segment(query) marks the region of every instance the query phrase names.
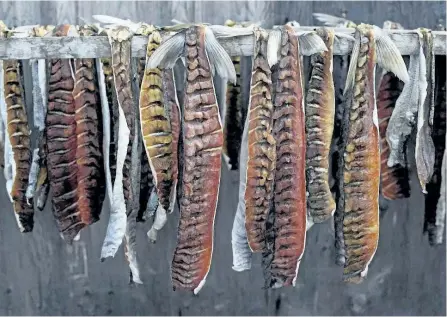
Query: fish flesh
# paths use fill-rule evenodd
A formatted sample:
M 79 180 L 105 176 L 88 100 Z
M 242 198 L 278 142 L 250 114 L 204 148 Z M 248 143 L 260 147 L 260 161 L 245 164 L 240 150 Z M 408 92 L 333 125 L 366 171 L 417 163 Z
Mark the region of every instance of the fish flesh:
M 276 143 L 272 132 L 273 124 L 272 84 L 270 67 L 267 58 L 267 45 L 268 35 L 266 31 L 261 29 L 255 29 L 255 44 L 252 67 L 252 72 L 250 88 L 250 96 L 248 112 L 248 155 L 246 171 L 245 200 L 245 226 L 249 245 L 252 252 L 262 252 L 265 246 L 265 231 L 266 219 L 272 203 L 274 191 L 274 173 L 276 165 Z
M 183 161 L 180 173 L 180 220 L 178 230 L 177 246 L 174 253 L 171 270 L 174 289 L 180 288 L 193 290 L 194 294 L 198 293 L 203 286 L 210 269 L 213 247 L 214 223 L 219 192 L 221 161 L 223 138 L 222 126 L 213 83 L 213 74 L 215 70 L 222 78 L 226 78 L 235 83 L 236 77 L 234 68 L 230 58 L 217 41 L 211 29 L 203 25 L 196 25 L 178 32 L 159 46 L 148 62 L 148 67 L 172 68 L 178 58 L 185 55 L 186 73 L 184 107 L 182 114 L 182 130 L 180 144 L 180 162 Z
M 428 234 L 429 243 L 432 245 L 441 244 L 443 241 L 445 223 L 446 203 L 446 185 L 447 181 L 446 164 L 447 157 L 446 146 L 446 73 L 443 71 L 436 71 L 434 85 L 435 89 L 434 104 L 434 117 L 431 137 L 435 147 L 435 153 L 434 170 L 432 178 L 427 185 L 427 193 L 425 196 L 425 205 L 424 232 Z M 446 67 L 446 56 L 434 56 L 437 70 L 444 70 Z
M 408 81 L 405 64 L 397 48 L 385 33 L 378 28 L 369 25 L 361 24 L 356 27 L 354 47 L 344 92 L 349 119 L 346 142 L 344 149 L 343 199 L 338 202 L 343 211 L 343 236 L 346 255 L 343 277 L 346 282 L 359 283 L 366 277 L 369 265 L 377 249 L 379 234 L 379 193 L 380 171 L 379 132 L 377 108 L 375 98 L 375 73 L 376 61 L 383 68 L 394 73 L 401 78 L 404 82 Z
M 334 31 L 324 28 L 320 28 L 316 32 L 323 40 L 328 50 L 322 53 L 316 54 L 311 57 L 312 72 L 310 77 L 309 86 L 306 98 L 306 133 L 307 137 L 306 158 L 306 180 L 308 197 L 307 198 L 307 209 L 308 215 L 314 223 L 320 223 L 330 218 L 335 210 L 335 203 L 329 185 L 329 154 L 334 126 L 335 104 L 334 84 L 332 75 L 333 63 L 333 55 Z
M 113 74 L 113 81 L 118 103 L 118 135 L 116 139 L 117 149 L 116 170 L 112 193 L 112 204 L 110 217 L 106 235 L 101 252 L 101 258 L 113 257 L 121 244 L 126 232 L 127 214 L 132 208 L 132 198 L 131 171 L 132 145 L 134 141 L 135 131 L 135 113 L 134 102 L 132 93 L 130 69 L 131 43 L 132 34 L 128 28 L 123 26 L 118 26 L 109 30 L 108 36 L 111 47 L 112 55 L 111 67 Z
M 12 149 L 12 153 L 13 158 L 11 162 L 12 166 L 12 185 L 9 191 L 10 196 L 12 200 L 16 218 L 21 232 L 28 232 L 32 231 L 34 224 L 34 211 L 32 203 L 26 197 L 26 191 L 28 184 L 32 156 L 31 152 L 30 135 L 30 131 L 26 109 L 21 62 L 16 60 L 3 60 L 3 85 L 6 108 L 6 136 Z
M 430 30 L 427 30 L 422 28 L 418 30 L 422 36 L 424 55 L 426 60 L 425 73 L 421 73 L 421 75 L 427 78 L 423 83 L 423 87 L 420 87 L 420 96 L 418 110 L 417 129 L 415 153 L 416 164 L 418 176 L 422 189 L 423 193 L 427 193 L 426 189 L 426 185 L 430 180 L 433 174 L 433 170 L 435 158 L 435 148 L 431 136 L 433 121 L 434 95 L 434 68 L 433 45 L 433 36 Z
M 377 94 L 377 103 L 379 123 L 381 163 L 381 194 L 385 199 L 392 200 L 407 198 L 410 196 L 410 190 L 408 164 L 405 156 L 405 166 L 397 165 L 390 168 L 387 163 L 390 152 L 390 149 L 386 137 L 386 133 L 391 115 L 395 107 L 396 102 L 403 89 L 403 82 L 391 72 L 382 71 Z M 385 21 L 382 29 L 404 29 L 400 24 L 390 21 Z M 407 152 L 404 149 L 404 154 Z
M 179 132 L 180 130 L 179 107 L 176 98 L 176 93 L 172 69 L 163 70 L 156 68 L 151 69 L 146 68 L 143 78 L 140 96 L 140 105 L 141 129 L 146 152 L 150 164 L 159 202 L 154 223 L 148 234 L 149 239 L 154 243 L 157 239 L 157 232 L 162 229 L 166 221 L 166 213 L 172 212 L 175 202 L 178 171 L 178 154 L 177 156 Z M 161 40 L 161 36 L 158 31 L 154 31 L 149 35 L 147 51 L 147 58 L 149 59 L 153 52 L 160 46 Z
M 273 118 L 273 136 L 276 141 L 276 170 L 274 174 L 274 229 L 275 235 L 274 242 L 273 259 L 271 265 L 271 287 L 276 288 L 291 285 L 295 286 L 300 262 L 304 252 L 306 236 L 306 177 L 305 173 L 306 147 L 304 96 L 302 67 L 300 56 L 300 43 L 292 27 L 287 25 L 282 28 L 279 47 L 278 66 L 275 70 L 277 74 L 277 79 L 275 85 L 275 92 Z

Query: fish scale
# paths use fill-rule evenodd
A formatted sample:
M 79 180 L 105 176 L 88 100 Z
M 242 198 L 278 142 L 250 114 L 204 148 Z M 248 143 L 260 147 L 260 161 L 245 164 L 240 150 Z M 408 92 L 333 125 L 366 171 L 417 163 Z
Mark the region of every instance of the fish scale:
M 301 258 L 304 252 L 306 235 L 306 200 L 305 169 L 306 146 L 302 75 L 302 67 L 299 55 L 298 39 L 295 34 L 292 27 L 286 25 L 282 31 L 279 61 L 279 66 L 276 70 L 278 79 L 275 85 L 275 94 L 273 118 L 273 136 L 277 140 L 276 147 L 277 162 L 275 175 L 274 204 L 274 212 L 275 218 L 273 228 L 275 233 L 273 255 L 271 266 L 271 286 L 276 288 L 295 284 Z
M 354 85 L 346 94 L 349 119 L 348 135 L 344 152 L 344 173 L 343 177 L 344 185 L 343 228 L 344 243 L 346 252 L 346 261 L 344 269 L 344 279 L 349 282 L 358 283 L 362 281 L 367 272 L 368 266 L 377 248 L 379 229 L 378 202 L 380 171 L 379 136 L 378 125 L 375 116 L 374 76 L 376 60 L 374 32 L 370 27 L 361 25 L 356 30 L 356 40 L 360 41 L 359 54 L 357 60 L 351 60 L 355 65 L 355 74 Z M 364 156 L 362 160 L 356 159 L 356 156 Z
M 180 217 L 177 244 L 173 258 L 171 275 L 174 288 L 192 289 L 196 294 L 203 285 L 210 268 L 213 248 L 214 220 L 216 211 L 220 180 L 221 159 L 223 140 L 223 136 L 219 113 L 208 56 L 205 50 L 205 34 L 206 30 L 204 26 L 193 26 L 186 30 L 185 43 L 187 74 L 182 122 L 183 122 L 182 132 L 183 164 L 180 205 Z M 209 118 L 193 119 L 208 109 L 212 109 L 212 114 Z M 189 75 L 196 69 L 200 70 L 198 75 L 193 81 Z M 195 130 L 195 124 L 198 119 L 203 127 L 202 131 Z M 208 195 L 208 200 L 200 200 L 196 203 L 190 203 L 203 195 Z M 197 96 L 201 96 L 200 103 L 194 101 Z M 201 180 L 194 183 L 194 179 Z M 186 258 L 181 254 L 187 254 Z M 202 168 L 197 168 L 199 164 Z
M 250 97 L 248 113 L 248 143 L 247 176 L 245 194 L 245 225 L 248 241 L 250 248 L 253 252 L 262 252 L 265 247 L 266 221 L 271 205 L 273 194 L 274 173 L 276 160 L 275 145 L 276 143 L 272 135 L 273 117 L 272 90 L 271 71 L 267 61 L 267 42 L 268 36 L 265 30 L 255 30 L 255 46 L 253 58 L 253 64 L 250 91 Z
M 4 96 L 6 105 L 7 117 L 7 132 L 13 153 L 13 157 L 15 164 L 13 173 L 14 177 L 10 195 L 12 199 L 15 213 L 21 232 L 29 232 L 33 230 L 34 222 L 33 218 L 34 214 L 33 205 L 26 200 L 26 190 L 28 185 L 29 173 L 31 166 L 31 155 L 30 132 L 25 105 L 24 93 L 21 72 L 21 62 L 14 60 L 4 60 L 3 65 L 4 87 Z

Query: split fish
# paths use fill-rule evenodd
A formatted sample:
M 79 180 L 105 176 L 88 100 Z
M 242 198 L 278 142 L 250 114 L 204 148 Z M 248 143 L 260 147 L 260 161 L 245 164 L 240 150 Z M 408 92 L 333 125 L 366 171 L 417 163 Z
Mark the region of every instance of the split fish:
M 195 25 L 178 32 L 159 46 L 149 59 L 147 67 L 151 68 L 172 69 L 178 57 L 185 56 L 186 74 L 184 105 L 182 113 L 182 126 L 179 161 L 183 162 L 181 167 L 179 180 L 180 206 L 180 220 L 178 230 L 177 246 L 174 253 L 171 270 L 171 277 L 175 289 L 180 288 L 193 290 L 196 295 L 204 285 L 210 269 L 213 247 L 214 223 L 219 190 L 223 135 L 220 115 L 213 84 L 213 74 L 216 69 L 221 78 L 225 78 L 234 83 L 236 79 L 235 71 L 230 58 L 217 41 L 211 29 L 204 25 Z
M 397 48 L 388 36 L 381 29 L 368 25 L 362 24 L 356 27 L 355 40 L 344 93 L 346 99 L 347 113 L 349 124 L 346 128 L 346 142 L 344 146 L 343 165 L 343 195 L 338 203 L 343 216 L 343 236 L 346 259 L 343 276 L 345 281 L 356 283 L 360 283 L 367 274 L 368 267 L 376 251 L 379 237 L 379 192 L 380 170 L 379 137 L 378 115 L 375 99 L 375 71 L 376 61 L 383 69 L 394 72 L 404 83 L 409 80 L 404 62 Z

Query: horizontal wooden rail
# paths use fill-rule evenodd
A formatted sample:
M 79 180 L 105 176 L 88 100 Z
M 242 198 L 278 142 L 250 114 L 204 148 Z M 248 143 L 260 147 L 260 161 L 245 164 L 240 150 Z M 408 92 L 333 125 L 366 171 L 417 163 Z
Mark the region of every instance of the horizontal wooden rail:
M 56 37 L 34 38 L 14 38 L 0 39 L 0 59 L 40 59 L 63 58 L 89 58 L 110 57 L 111 55 L 109 42 L 106 36 L 93 36 L 91 37 Z M 251 56 L 253 51 L 253 36 L 247 35 L 228 38 L 219 38 L 218 41 L 231 56 Z M 402 55 L 410 55 L 417 52 L 419 44 L 418 36 L 413 30 L 389 30 L 388 33 L 400 51 Z M 433 31 L 434 37 L 434 55 L 446 55 L 446 31 Z M 141 36 L 135 36 L 132 40 L 132 57 L 144 57 L 146 53 L 147 37 Z M 334 55 L 346 55 L 350 53 L 354 44 L 344 37 L 334 43 Z M 355 29 L 341 28 L 335 28 L 336 33 L 340 32 L 353 35 Z M 301 27 L 295 29 L 298 31 L 314 30 L 317 27 Z

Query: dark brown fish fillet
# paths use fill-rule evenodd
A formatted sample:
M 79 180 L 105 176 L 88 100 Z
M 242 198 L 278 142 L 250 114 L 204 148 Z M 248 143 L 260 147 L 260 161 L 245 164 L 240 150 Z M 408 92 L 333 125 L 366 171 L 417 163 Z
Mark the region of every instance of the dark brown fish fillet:
M 93 59 L 76 59 L 75 64 L 75 82 L 73 92 L 75 107 L 75 114 L 77 145 L 76 150 L 77 180 L 78 209 L 80 214 L 81 220 L 84 224 L 90 224 L 97 221 L 101 212 L 102 205 L 105 194 L 105 183 L 104 166 L 102 156 L 102 116 L 99 97 L 99 90 L 97 86 L 97 82 L 95 65 Z
M 396 101 L 403 89 L 403 82 L 398 79 L 392 72 L 388 72 L 383 75 L 379 88 L 377 96 L 377 106 L 378 110 L 381 152 L 381 191 L 384 198 L 392 200 L 410 197 L 410 188 L 408 170 L 406 166 L 397 165 L 393 167 L 388 167 L 387 163 L 390 152 L 389 146 L 386 137 L 386 132 L 391 115 L 395 106 Z
M 309 85 L 306 97 L 306 133 L 307 137 L 306 160 L 306 182 L 308 195 L 307 202 L 307 211 L 309 215 L 315 223 L 323 222 L 331 217 L 336 207 L 329 185 L 329 155 L 334 125 L 335 106 L 334 93 L 334 84 L 332 75 L 333 61 L 332 53 L 333 55 L 334 32 L 323 28 L 317 30 L 318 35 L 322 38 L 328 50 L 322 53 L 314 54 L 311 58 L 312 71 L 310 76 Z
M 223 152 L 228 157 L 231 170 L 239 170 L 239 156 L 241 145 L 244 122 L 242 106 L 241 68 L 240 67 L 241 57 L 237 57 L 232 57 L 233 64 L 235 68 L 237 79 L 236 84 L 230 83 L 227 84 L 226 101 L 225 122 L 223 131 L 224 135 L 224 143 Z
M 29 232 L 33 230 L 34 220 L 33 221 L 34 211 L 32 202 L 28 202 L 26 196 L 26 190 L 28 185 L 29 173 L 31 166 L 31 158 L 30 129 L 27 116 L 25 103 L 23 82 L 21 72 L 21 62 L 14 60 L 3 60 L 4 80 L 4 94 L 7 112 L 7 135 L 4 136 L 9 138 L 12 148 L 15 165 L 15 174 L 10 195 L 13 201 L 13 205 L 21 232 Z
M 252 68 L 249 109 L 248 112 L 248 148 L 247 177 L 245 195 L 245 206 L 246 210 L 245 217 L 245 225 L 248 241 L 250 248 L 253 252 L 262 252 L 265 247 L 266 221 L 272 203 L 273 195 L 274 175 L 276 159 L 275 147 L 276 143 L 272 134 L 273 120 L 272 87 L 271 72 L 267 59 L 267 40 L 268 36 L 265 31 L 261 30 L 255 32 L 256 37 Z
M 180 220 L 178 230 L 178 242 L 175 251 L 172 264 L 172 281 L 175 288 L 191 289 L 197 292 L 202 287 L 210 268 L 213 248 L 214 222 L 219 191 L 223 133 L 213 83 L 210 65 L 205 49 L 205 26 L 195 26 L 189 28 L 186 33 L 185 51 L 186 55 L 187 75 L 185 90 L 184 108 L 182 114 L 183 127 L 182 142 L 184 150 L 182 180 L 182 195 L 180 201 Z
M 350 60 L 355 64 L 355 75 L 353 87 L 347 91 L 347 107 L 349 111 L 349 125 L 346 145 L 344 153 L 344 182 L 343 231 L 346 254 L 346 261 L 344 269 L 344 280 L 355 283 L 361 282 L 366 274 L 368 266 L 374 255 L 377 247 L 379 234 L 379 191 L 380 169 L 379 136 L 377 117 L 375 118 L 374 76 L 376 60 L 374 32 L 371 27 L 366 25 L 359 25 L 356 32 L 356 40 L 360 41 L 359 54 L 357 60 Z
M 275 182 L 274 197 L 275 219 L 274 228 L 275 236 L 273 260 L 271 265 L 272 287 L 279 287 L 291 285 L 295 285 L 300 261 L 304 251 L 306 235 L 306 177 L 305 173 L 306 151 L 305 119 L 304 114 L 304 99 L 302 69 L 299 53 L 298 40 L 292 27 L 285 25 L 282 34 L 278 70 L 278 77 L 275 87 L 273 122 L 273 135 L 276 141 L 276 153 L 277 157 L 276 170 L 274 177 Z
M 133 197 L 131 179 L 131 167 L 132 145 L 134 141 L 135 130 L 134 128 L 136 115 L 134 105 L 134 100 L 132 92 L 131 81 L 131 33 L 124 27 L 114 31 L 115 35 L 124 36 L 124 38 L 119 40 L 112 36 L 111 40 L 112 60 L 111 67 L 112 67 L 116 93 L 119 106 L 122 108 L 126 120 L 127 126 L 130 132 L 126 158 L 124 163 L 123 172 L 123 188 L 127 212 L 129 212 L 129 208 L 132 208 Z
M 437 224 L 438 213 L 437 206 L 440 196 L 441 182 L 446 182 L 447 180 L 442 179 L 442 162 L 444 153 L 446 146 L 445 142 L 446 128 L 446 74 L 444 70 L 446 69 L 446 56 L 436 56 L 435 63 L 436 67 L 435 78 L 435 102 L 433 126 L 432 133 L 432 137 L 435 147 L 435 157 L 434 172 L 431 180 L 427 185 L 427 193 L 425 196 L 425 207 L 424 228 L 424 232 L 428 233 L 428 237 L 430 245 L 434 245 L 442 243 L 443 237 L 443 230 L 439 232 L 439 227 L 444 225 Z
M 137 222 L 145 222 L 144 216 L 148 205 L 150 195 L 154 186 L 153 182 L 153 178 L 150 167 L 148 158 L 145 150 L 143 149 L 141 156 L 141 169 L 140 192 L 140 207 L 137 216 Z

